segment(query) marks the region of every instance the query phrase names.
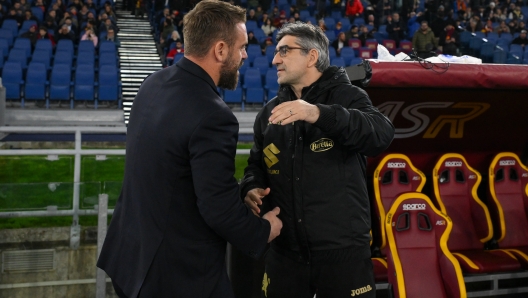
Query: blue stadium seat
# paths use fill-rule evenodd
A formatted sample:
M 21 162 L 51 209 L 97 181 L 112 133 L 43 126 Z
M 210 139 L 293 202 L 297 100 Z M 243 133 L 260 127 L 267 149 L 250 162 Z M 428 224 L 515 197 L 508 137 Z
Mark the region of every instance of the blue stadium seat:
M 38 39 L 35 46 L 35 51 L 38 50 L 47 50 L 51 59 L 52 55 L 53 57 L 53 47 L 51 41 L 48 39 Z
M 358 17 L 354 19 L 353 23 L 359 27 L 360 27 L 360 26 L 365 24 L 365 20 L 361 17 Z
M 73 52 L 67 51 L 68 50 L 64 50 L 60 51 L 58 49 L 56 53 L 55 53 L 53 65 L 54 66 L 61 64 L 65 65 L 70 69 L 72 68 L 73 58 Z
M 342 48 L 340 52 L 340 57 L 344 59 L 346 67 L 352 65 L 350 64 L 352 59 L 355 58 L 355 51 L 351 48 L 346 46 Z
M 71 68 L 64 64 L 57 64 L 55 63 L 51 72 L 50 85 L 49 90 L 50 88 L 49 100 L 70 100 L 71 86 L 72 86 L 71 77 Z
M 330 46 L 329 49 L 329 58 L 330 60 L 336 57 L 337 57 L 337 53 L 334 47 Z
M 82 54 L 80 53 L 85 53 L 88 55 L 95 56 L 95 48 L 93 42 L 89 40 L 81 40 L 78 45 L 77 52 L 77 56 L 79 56 Z
M 13 42 L 14 36 L 11 30 L 12 29 L 7 29 L 4 28 L 0 29 L 0 39 L 6 39 L 8 43 L 9 47 L 13 46 Z
M 119 100 L 121 83 L 119 81 L 119 74 L 117 68 L 109 65 L 103 65 L 99 70 L 99 82 L 98 101 L 114 101 Z
M 340 21 L 342 18 L 342 12 L 339 10 L 333 10 L 331 13 L 331 17 L 333 18 L 336 23 Z
M 345 60 L 341 57 L 336 57 L 332 59 L 331 60 L 331 65 L 333 65 L 339 67 L 345 67 L 346 65 Z
M 307 24 L 309 21 L 312 25 L 317 26 L 318 24 L 317 19 L 315 17 L 311 16 L 306 19 Z
M 35 50 L 32 56 L 31 63 L 43 63 L 46 70 L 51 70 L 51 64 L 50 62 L 51 58 L 47 49 L 35 49 Z
M 242 104 L 242 96 L 243 92 L 241 87 L 240 86 L 236 86 L 238 87 L 234 90 L 224 90 L 223 94 L 224 92 L 223 98 L 226 103 Z
M 252 65 L 255 58 L 263 55 L 260 47 L 260 45 L 254 44 L 249 44 L 247 50 L 248 59 L 247 57 L 248 62 Z
M 484 63 L 489 63 L 493 61 L 493 55 L 495 48 L 495 44 L 488 42 L 487 43 L 483 43 L 480 50 L 480 57 Z
M 31 62 L 28 67 L 25 84 L 25 100 L 46 100 L 46 95 L 48 83 L 47 78 L 47 70 L 46 66 L 42 63 L 38 62 Z
M 101 55 L 104 53 L 112 53 L 114 56 L 117 55 L 117 52 L 115 43 L 111 41 L 103 41 L 99 43 L 99 55 Z
M 0 53 L 2 57 L 2 58 L 6 58 L 8 56 L 10 48 L 9 47 L 8 41 L 5 39 L 0 39 Z
M 299 14 L 301 21 L 305 22 L 307 19 L 308 18 L 311 16 L 309 11 L 307 10 L 303 10 L 299 11 Z
M 184 57 L 184 53 L 177 53 L 174 57 L 173 62 L 172 60 L 171 65 L 176 63 Z
M 264 56 L 259 56 L 261 57 L 256 57 L 254 61 L 253 62 L 253 68 L 258 68 L 260 71 L 261 76 L 264 77 L 270 67 L 268 62 L 268 58 Z
M 95 66 L 95 56 L 90 54 L 89 52 L 79 52 L 77 58 L 76 62 L 76 66 L 78 69 L 81 65 L 82 67 L 86 66 L 94 68 Z
M 245 102 L 248 103 L 264 103 L 264 89 L 261 87 L 251 87 L 246 89 L 246 93 Z
M 247 22 L 246 20 L 246 28 L 247 32 L 252 31 L 253 31 L 257 28 L 258 28 L 257 22 L 252 20 L 248 20 Z
M 328 39 L 330 43 L 334 41 L 336 39 L 336 35 L 334 30 L 328 30 L 324 32 Z
M 27 58 L 31 57 L 31 42 L 28 38 L 18 37 L 15 41 L 13 47 L 13 48 L 17 49 L 21 49 L 25 51 L 26 53 Z
M 350 30 L 351 24 L 349 19 L 345 17 L 343 19 L 342 17 L 340 21 L 342 24 L 342 29 L 344 32 L 348 32 Z
M 493 56 L 493 63 L 501 64 L 505 64 L 507 59 L 508 53 L 502 50 L 495 50 Z
M 482 38 L 480 37 L 472 37 L 469 44 L 470 54 L 475 55 L 473 56 L 479 57 L 480 55 L 480 49 L 482 45 L 484 42 Z
M 2 24 L 2 29 L 6 29 L 11 30 L 12 34 L 12 37 L 18 35 L 18 25 L 16 20 L 12 19 L 5 19 Z
M 244 61 L 244 62 L 240 68 L 239 69 L 239 81 L 241 81 L 243 83 L 244 76 L 246 71 L 250 66 L 248 65 L 251 64 L 247 61 Z
M 464 48 L 469 48 L 469 44 L 472 36 L 471 32 L 467 31 L 462 31 L 459 36 L 460 40 L 461 47 Z
M 42 23 L 44 18 L 44 14 L 41 8 L 37 7 L 31 7 L 31 11 L 34 17 L 35 16 L 40 24 L 41 23 Z
M 517 44 L 511 44 L 510 47 L 509 52 L 510 56 L 515 56 L 521 59 L 522 60 L 524 52 L 524 48 L 521 45 Z
M 263 43 L 268 36 L 267 36 L 261 28 L 255 28 L 253 31 L 255 38 L 260 42 L 258 43 Z
M 277 70 L 275 69 L 268 69 L 268 70 L 265 77 L 265 82 L 264 89 L 266 90 L 267 94 L 267 99 L 268 101 L 272 99 L 277 94 L 279 87 L 277 74 Z
M 264 91 L 262 86 L 262 82 L 261 75 L 259 69 L 253 68 L 248 68 L 245 73 L 244 78 L 244 83 L 243 88 L 246 92 L 245 103 L 264 103 Z
M 507 58 L 506 63 L 507 64 L 523 64 L 523 60 L 521 58 L 513 56 L 511 56 Z
M 83 65 L 82 67 L 77 67 L 75 72 L 74 93 L 74 100 L 89 100 L 91 101 L 95 99 L 95 91 L 94 93 L 95 85 L 95 74 L 94 67 L 86 66 Z
M 326 32 L 331 31 L 333 31 L 335 28 L 336 21 L 331 17 L 325 17 L 324 20 L 324 22 L 326 26 L 327 30 Z
M 59 40 L 56 46 L 56 52 L 64 52 L 62 51 L 70 52 L 73 58 L 74 52 L 74 46 L 73 41 L 72 41 L 68 39 L 62 39 L 60 40 Z
M 23 75 L 23 70 L 19 62 L 15 62 L 7 61 L 4 66 L 2 73 L 2 83 L 6 90 L 6 99 L 17 99 L 15 100 L 21 99 L 21 89 L 24 84 Z
M 107 65 L 112 66 L 115 68 L 117 68 L 118 67 L 117 62 L 117 58 L 115 54 L 111 53 L 107 52 L 109 53 L 102 53 L 99 55 L 98 66 L 99 71 L 103 66 Z
M 27 60 L 28 60 L 25 49 L 20 49 L 12 48 L 8 56 L 8 61 L 17 62 L 22 66 L 20 67 L 24 70 L 27 69 Z
M 266 47 L 265 54 L 268 60 L 268 63 L 271 65 L 275 55 L 274 52 L 276 48 L 276 46 L 274 45 L 270 45 Z

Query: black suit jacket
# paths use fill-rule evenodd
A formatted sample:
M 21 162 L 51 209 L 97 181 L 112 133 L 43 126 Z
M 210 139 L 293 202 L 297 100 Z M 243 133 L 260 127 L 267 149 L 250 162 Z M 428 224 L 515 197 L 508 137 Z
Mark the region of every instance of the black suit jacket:
M 211 297 L 233 297 L 226 270 L 225 258 L 226 240 L 256 259 L 264 252 L 270 230 L 270 223 L 256 216 L 240 201 L 238 184 L 234 177 L 234 160 L 238 135 L 238 121 L 222 100 L 212 79 L 202 68 L 184 57 L 175 65 L 152 74 L 144 81 L 134 101 L 127 136 L 125 175 L 121 194 L 118 200 L 97 266 L 104 270 L 128 297 Z

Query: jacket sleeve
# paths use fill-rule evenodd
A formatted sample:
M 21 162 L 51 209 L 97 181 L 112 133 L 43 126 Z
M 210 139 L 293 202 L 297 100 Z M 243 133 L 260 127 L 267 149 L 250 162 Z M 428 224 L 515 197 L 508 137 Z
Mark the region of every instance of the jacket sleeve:
M 343 145 L 351 151 L 355 151 L 370 157 L 378 155 L 386 149 L 392 141 L 394 136 L 394 127 L 389 119 L 373 106 L 365 91 L 358 88 L 358 92 L 354 100 L 346 108 L 338 104 L 328 105 L 318 104 L 320 111 L 320 117 L 314 124 L 326 133 L 335 138 Z M 343 98 L 350 97 L 352 91 L 348 88 L 342 88 L 333 94 L 339 98 Z
M 195 192 L 197 197 L 197 204 L 200 214 L 208 225 L 220 236 L 253 258 L 258 258 L 264 251 L 269 237 L 270 225 L 268 221 L 255 216 L 239 199 L 239 185 L 234 177 L 235 169 L 234 161 L 236 153 L 236 145 L 238 137 L 238 124 L 234 116 L 227 107 L 212 113 L 203 119 L 191 136 L 189 144 L 190 163 Z
M 261 188 L 265 189 L 267 186 L 267 182 L 266 175 L 262 166 L 263 135 L 261 129 L 263 124 L 261 120 L 265 109 L 262 109 L 258 114 L 255 121 L 253 129 L 254 133 L 254 143 L 252 148 L 250 151 L 250 156 L 248 159 L 248 165 L 244 171 L 244 176 L 241 182 L 241 192 L 240 194 L 242 199 L 246 196 L 247 192 L 255 188 Z

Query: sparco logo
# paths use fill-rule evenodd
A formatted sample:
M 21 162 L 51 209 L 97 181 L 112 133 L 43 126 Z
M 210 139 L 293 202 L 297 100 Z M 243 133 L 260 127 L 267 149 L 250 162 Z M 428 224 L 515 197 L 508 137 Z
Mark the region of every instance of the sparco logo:
M 515 160 L 501 160 L 499 163 L 500 166 L 509 166 L 509 165 L 511 166 L 516 164 Z
M 310 149 L 314 152 L 319 152 L 326 151 L 330 149 L 334 146 L 334 141 L 330 139 L 326 138 L 322 138 L 310 144 Z
M 387 166 L 389 168 L 404 168 L 406 167 L 406 163 L 400 162 L 389 162 Z
M 462 162 L 460 161 L 446 161 L 445 164 L 446 167 L 460 167 L 462 166 Z
M 366 293 L 372 290 L 372 287 L 369 285 L 366 286 L 358 289 L 352 290 L 351 291 L 351 295 L 352 297 Z
M 424 204 L 403 204 L 403 210 L 424 210 L 426 209 L 426 205 Z

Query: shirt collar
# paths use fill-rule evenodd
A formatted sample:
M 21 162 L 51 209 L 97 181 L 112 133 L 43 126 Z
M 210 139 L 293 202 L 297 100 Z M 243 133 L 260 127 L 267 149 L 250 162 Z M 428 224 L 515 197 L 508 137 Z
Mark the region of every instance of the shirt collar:
M 210 75 L 202 68 L 198 65 L 185 57 L 182 57 L 176 64 L 177 67 L 181 68 L 190 73 L 200 78 L 210 85 L 213 90 L 220 96 L 217 87 L 214 82 Z

